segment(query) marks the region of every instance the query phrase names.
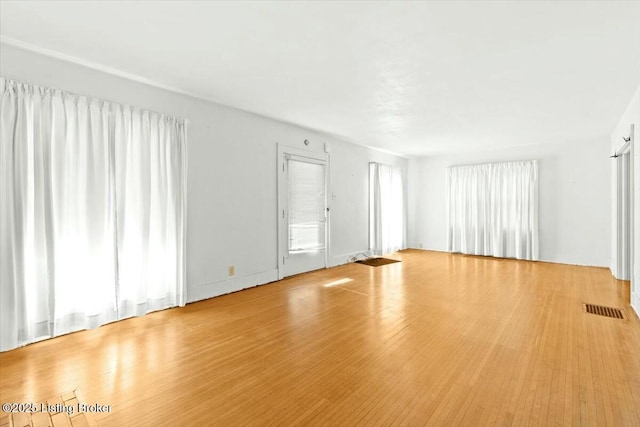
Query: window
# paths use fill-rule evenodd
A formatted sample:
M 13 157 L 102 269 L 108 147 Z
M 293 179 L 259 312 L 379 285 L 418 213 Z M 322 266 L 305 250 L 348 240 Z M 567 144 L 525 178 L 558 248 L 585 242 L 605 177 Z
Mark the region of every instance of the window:
M 370 237 L 370 248 L 374 254 L 379 255 L 393 252 L 404 248 L 405 236 L 404 184 L 401 170 L 377 163 L 370 163 L 370 219 L 369 223 Z
M 186 131 L 183 119 L 0 78 L 1 109 L 0 202 L 0 350 L 4 351 L 41 339 L 91 327 L 185 302 L 185 286 Z
M 534 260 L 538 260 L 538 168 L 537 161 L 524 161 L 490 164 L 452 167 L 448 169 L 448 249 L 453 252 L 471 254 Z
M 325 249 L 325 215 L 325 164 L 316 163 L 311 160 L 306 160 L 290 156 L 287 160 L 288 172 L 288 198 L 289 224 L 288 247 L 289 253 L 313 252 Z

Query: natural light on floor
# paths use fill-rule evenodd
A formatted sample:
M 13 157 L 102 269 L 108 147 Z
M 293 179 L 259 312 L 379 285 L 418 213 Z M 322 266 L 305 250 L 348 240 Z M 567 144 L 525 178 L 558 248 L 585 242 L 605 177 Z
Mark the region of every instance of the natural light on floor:
M 336 280 L 323 285 L 325 287 L 330 287 L 348 283 L 353 282 L 354 280 L 350 278 L 344 278 L 342 279 Z

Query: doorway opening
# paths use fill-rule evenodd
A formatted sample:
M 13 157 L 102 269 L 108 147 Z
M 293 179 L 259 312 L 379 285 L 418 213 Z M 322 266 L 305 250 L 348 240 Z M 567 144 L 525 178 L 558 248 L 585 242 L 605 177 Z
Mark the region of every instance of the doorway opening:
M 623 280 L 630 280 L 631 275 L 631 194 L 630 153 L 627 148 L 626 152 L 617 155 L 616 159 L 617 181 L 617 239 L 616 243 L 617 247 L 617 253 L 616 278 Z
M 631 280 L 631 299 L 633 300 L 638 284 L 636 279 L 637 269 L 633 259 L 638 255 L 634 253 L 634 236 L 638 230 L 634 230 L 634 218 L 637 201 L 634 201 L 634 177 L 637 172 L 638 165 L 634 165 L 634 125 L 631 124 L 629 137 L 624 137 L 624 142 L 613 156 L 616 162 L 615 167 L 616 184 L 615 195 L 615 216 L 614 220 L 616 225 L 614 251 L 615 249 L 615 266 L 614 275 L 618 280 Z
M 327 192 L 328 184 L 328 155 L 321 153 L 314 153 L 278 145 L 278 275 L 279 279 L 293 275 L 327 267 L 328 227 Z

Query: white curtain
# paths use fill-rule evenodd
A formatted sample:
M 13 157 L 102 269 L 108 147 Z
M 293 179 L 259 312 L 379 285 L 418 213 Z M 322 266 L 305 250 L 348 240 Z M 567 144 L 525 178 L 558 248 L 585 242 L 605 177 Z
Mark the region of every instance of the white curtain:
M 448 251 L 470 254 L 533 260 L 538 260 L 538 166 L 536 160 L 528 161 L 453 167 L 448 169 Z
M 184 303 L 185 299 L 184 256 L 186 181 L 186 130 L 183 120 L 85 97 L 0 78 L 0 352 L 45 338 L 93 327 L 125 317 Z
M 404 188 L 402 171 L 387 165 L 375 163 L 370 163 L 370 248 L 375 255 L 383 255 L 405 248 L 405 227 Z

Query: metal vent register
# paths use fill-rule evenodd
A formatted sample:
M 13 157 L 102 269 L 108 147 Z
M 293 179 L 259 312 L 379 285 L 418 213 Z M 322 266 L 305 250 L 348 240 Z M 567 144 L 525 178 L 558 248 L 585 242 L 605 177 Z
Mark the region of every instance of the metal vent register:
M 588 313 L 607 317 L 619 319 L 625 319 L 624 313 L 621 309 L 591 304 L 584 304 L 585 311 Z

